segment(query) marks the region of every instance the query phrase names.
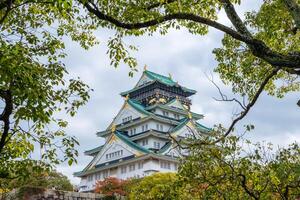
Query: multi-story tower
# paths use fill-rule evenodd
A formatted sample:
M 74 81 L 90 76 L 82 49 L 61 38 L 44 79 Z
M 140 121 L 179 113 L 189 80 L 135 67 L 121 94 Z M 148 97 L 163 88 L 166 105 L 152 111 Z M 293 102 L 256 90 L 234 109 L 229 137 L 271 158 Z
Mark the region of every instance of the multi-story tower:
M 133 89 L 120 94 L 126 98 L 121 109 L 106 130 L 97 133 L 97 136 L 105 138 L 105 144 L 84 152 L 87 155 L 93 157 L 92 161 L 80 172 L 75 173 L 74 175 L 81 178 L 80 191 L 90 191 L 94 189 L 96 181 L 105 179 L 106 177 L 113 176 L 122 179 L 126 179 L 134 177 L 141 177 L 146 176 L 155 172 L 173 172 L 177 171 L 178 165 L 178 159 L 182 154 L 177 145 L 176 141 L 190 136 L 196 132 L 207 133 L 210 129 L 196 122 L 204 117 L 203 115 L 194 113 L 190 111 L 191 103 L 190 96 L 197 92 L 180 85 L 171 78 L 171 76 L 168 77 L 154 73 L 145 69 L 140 79 Z

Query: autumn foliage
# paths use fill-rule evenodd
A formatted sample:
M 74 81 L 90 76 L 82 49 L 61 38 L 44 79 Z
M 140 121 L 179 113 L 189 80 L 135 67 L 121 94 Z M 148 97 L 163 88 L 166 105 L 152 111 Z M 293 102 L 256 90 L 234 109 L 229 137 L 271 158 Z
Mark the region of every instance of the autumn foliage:
M 128 181 L 119 179 L 114 177 L 108 177 L 102 181 L 98 181 L 96 184 L 95 192 L 98 193 L 113 197 L 114 196 L 126 196 L 127 194 L 126 187 L 128 183 Z

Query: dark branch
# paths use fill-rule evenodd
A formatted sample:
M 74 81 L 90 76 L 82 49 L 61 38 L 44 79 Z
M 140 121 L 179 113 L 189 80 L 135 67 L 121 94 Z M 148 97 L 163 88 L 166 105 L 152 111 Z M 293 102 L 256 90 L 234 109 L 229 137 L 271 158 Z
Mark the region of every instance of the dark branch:
M 282 54 L 274 51 L 269 48 L 263 41 L 252 38 L 252 37 L 247 29 L 236 13 L 231 3 L 227 0 L 220 0 L 226 6 L 227 13 L 238 32 L 224 25 L 217 22 L 204 17 L 199 16 L 191 13 L 177 13 L 169 14 L 162 16 L 158 18 L 147 21 L 134 23 L 127 23 L 106 14 L 98 9 L 96 5 L 89 1 L 81 1 L 88 11 L 95 15 L 98 19 L 103 20 L 109 22 L 118 27 L 130 30 L 139 29 L 145 28 L 158 25 L 168 21 L 175 20 L 185 20 L 192 21 L 198 23 L 207 25 L 223 32 L 240 41 L 246 43 L 256 57 L 260 58 L 272 65 L 274 67 L 284 67 L 288 68 L 299 69 L 300 63 L 300 53 L 290 54 Z
M 3 132 L 1 133 L 0 146 L 0 154 L 4 147 L 6 142 L 7 137 L 9 136 L 10 122 L 10 115 L 12 114 L 13 108 L 13 98 L 10 90 L 0 90 L 0 97 L 4 100 L 5 104 L 5 107 L 3 111 L 0 116 L 0 121 L 3 121 L 4 125 L 3 128 Z
M 246 176 L 243 174 L 238 174 L 238 176 L 242 178 L 241 183 L 242 188 L 244 189 L 247 194 L 256 200 L 260 199 L 258 198 L 260 197 L 258 197 L 253 193 L 255 192 L 250 191 L 247 185 L 247 183 Z

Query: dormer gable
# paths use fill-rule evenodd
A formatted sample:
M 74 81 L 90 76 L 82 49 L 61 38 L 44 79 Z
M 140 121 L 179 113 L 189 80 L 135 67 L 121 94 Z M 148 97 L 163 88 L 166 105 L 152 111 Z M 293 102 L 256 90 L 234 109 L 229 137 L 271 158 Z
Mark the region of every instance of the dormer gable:
M 180 109 L 182 110 L 186 110 L 188 113 L 187 109 L 188 111 L 188 107 L 182 104 L 178 98 L 174 98 L 174 99 L 165 104 L 167 106 Z
M 138 102 L 134 100 L 128 99 L 126 99 L 123 105 L 117 115 L 113 120 L 107 129 L 107 130 L 111 129 L 112 126 L 115 125 L 125 124 L 137 119 L 143 118 L 151 114 L 150 112 L 146 111 L 144 107 Z
M 90 163 L 85 170 L 96 168 L 102 165 L 110 164 L 110 162 L 115 162 L 118 160 L 122 160 L 135 157 L 141 156 L 148 153 L 152 153 L 150 151 L 133 142 L 126 136 L 122 133 L 118 131 L 115 131 L 109 138 L 106 142 L 103 147 Z
M 135 86 L 135 88 L 139 87 L 153 81 L 153 80 L 148 77 L 144 72 L 141 77 Z

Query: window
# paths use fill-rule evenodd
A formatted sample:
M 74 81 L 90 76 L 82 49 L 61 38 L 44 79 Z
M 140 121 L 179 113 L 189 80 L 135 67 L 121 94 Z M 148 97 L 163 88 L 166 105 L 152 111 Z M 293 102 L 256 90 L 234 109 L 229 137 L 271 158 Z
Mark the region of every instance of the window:
M 159 149 L 160 149 L 160 142 L 158 142 L 154 141 L 154 148 Z
M 132 128 L 129 132 L 129 136 L 132 136 L 133 135 L 133 131 Z
M 118 158 L 119 157 L 123 155 L 123 150 L 120 150 L 118 151 L 106 154 L 106 159 Z
M 131 164 L 130 166 L 129 164 L 129 171 L 134 171 L 135 169 L 135 164 Z
M 144 146 L 148 145 L 148 139 L 144 139 L 143 141 L 142 139 L 142 146 Z
M 176 119 L 180 119 L 180 116 L 179 115 L 174 113 L 174 118 Z
M 159 130 L 159 124 L 156 124 L 156 129 Z
M 88 177 L 88 181 L 93 181 L 93 175 L 89 175 Z
M 171 163 L 166 161 L 160 161 L 160 167 L 166 169 L 171 169 Z
M 136 128 L 133 129 L 133 134 L 136 134 Z
M 160 131 L 163 131 L 163 125 L 160 125 Z
M 140 162 L 138 164 L 138 169 L 142 169 L 143 168 L 143 164 L 144 163 Z
M 169 116 L 169 113 L 167 111 L 163 111 L 163 115 L 165 116 Z
M 96 173 L 95 176 L 95 180 L 97 180 L 101 179 L 101 173 L 99 172 L 100 173 Z
M 126 173 L 127 169 L 127 167 L 126 166 L 122 166 L 121 168 L 121 172 L 122 174 Z
M 103 178 L 107 178 L 109 176 L 109 172 L 110 171 L 106 170 L 104 171 L 103 172 Z
M 178 170 L 178 164 L 176 162 L 174 165 L 175 170 Z
M 132 120 L 132 116 L 130 116 L 123 118 L 122 121 L 124 123 Z
M 146 125 L 142 125 L 142 132 L 149 130 L 148 129 L 148 124 L 144 124 Z

